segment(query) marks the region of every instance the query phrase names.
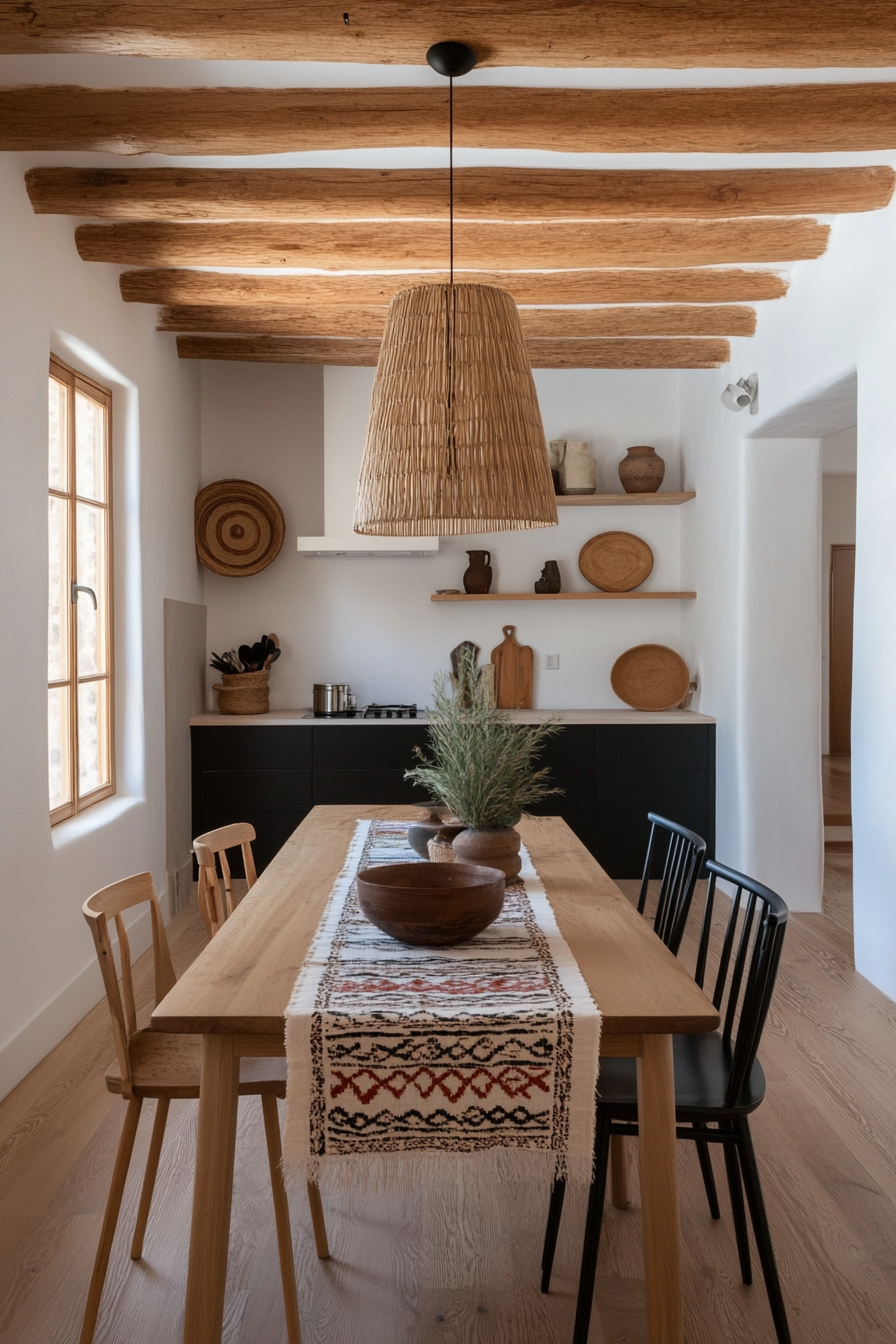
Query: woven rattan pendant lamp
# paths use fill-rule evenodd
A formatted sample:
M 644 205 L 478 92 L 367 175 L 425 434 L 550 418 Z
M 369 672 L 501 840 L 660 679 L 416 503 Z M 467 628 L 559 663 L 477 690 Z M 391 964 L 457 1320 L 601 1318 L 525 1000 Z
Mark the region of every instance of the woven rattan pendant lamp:
M 454 284 L 453 207 L 453 79 L 474 67 L 476 54 L 464 44 L 443 41 L 427 51 L 428 64 L 449 79 L 449 283 L 417 286 L 397 293 L 390 304 L 376 372 L 354 520 L 356 534 L 392 536 L 440 536 L 547 527 L 557 524 L 557 511 L 544 434 L 531 369 L 514 300 L 506 291 L 490 285 Z

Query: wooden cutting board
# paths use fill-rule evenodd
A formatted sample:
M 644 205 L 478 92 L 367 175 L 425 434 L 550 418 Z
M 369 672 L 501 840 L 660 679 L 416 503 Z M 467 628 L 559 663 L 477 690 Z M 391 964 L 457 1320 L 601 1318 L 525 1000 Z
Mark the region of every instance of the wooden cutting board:
M 491 660 L 494 666 L 494 676 L 497 707 L 505 709 L 527 709 L 532 707 L 533 683 L 533 651 L 531 647 L 519 645 L 515 637 L 515 625 L 503 626 L 504 641 L 492 651 Z

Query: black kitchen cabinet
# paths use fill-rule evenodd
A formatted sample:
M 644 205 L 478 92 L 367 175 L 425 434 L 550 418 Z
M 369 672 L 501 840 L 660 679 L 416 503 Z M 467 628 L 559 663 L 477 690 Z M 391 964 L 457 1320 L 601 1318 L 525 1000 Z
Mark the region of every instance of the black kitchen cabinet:
M 427 744 L 425 723 L 307 725 L 240 726 L 198 725 L 192 728 L 193 792 L 193 835 L 243 819 L 257 829 L 256 862 L 260 873 L 315 804 L 422 804 L 425 794 L 404 778 L 404 771 L 415 763 L 414 747 Z M 564 793 L 547 798 L 532 812 L 561 815 L 613 878 L 640 877 L 648 834 L 647 811 L 656 810 L 694 829 L 707 840 L 710 857 L 715 851 L 715 725 L 703 723 L 673 724 L 569 724 L 546 744 L 541 760 Z M 234 854 L 234 873 L 239 873 L 238 853 Z

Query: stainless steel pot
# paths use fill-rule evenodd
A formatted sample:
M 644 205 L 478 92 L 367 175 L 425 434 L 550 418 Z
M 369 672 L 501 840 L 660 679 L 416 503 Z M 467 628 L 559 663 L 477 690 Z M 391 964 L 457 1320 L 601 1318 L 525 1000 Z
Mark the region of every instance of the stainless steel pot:
M 323 716 L 328 717 L 345 714 L 350 707 L 351 687 L 347 684 L 326 683 L 313 685 L 313 709 L 315 716 Z

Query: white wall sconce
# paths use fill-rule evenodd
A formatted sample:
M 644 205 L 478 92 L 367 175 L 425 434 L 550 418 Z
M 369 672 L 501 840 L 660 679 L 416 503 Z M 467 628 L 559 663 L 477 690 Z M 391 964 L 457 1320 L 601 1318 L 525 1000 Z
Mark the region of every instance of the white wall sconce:
M 758 373 L 753 373 L 748 377 L 737 382 L 729 384 L 721 394 L 721 400 L 724 406 L 731 411 L 738 412 L 749 406 L 751 416 L 758 414 Z

